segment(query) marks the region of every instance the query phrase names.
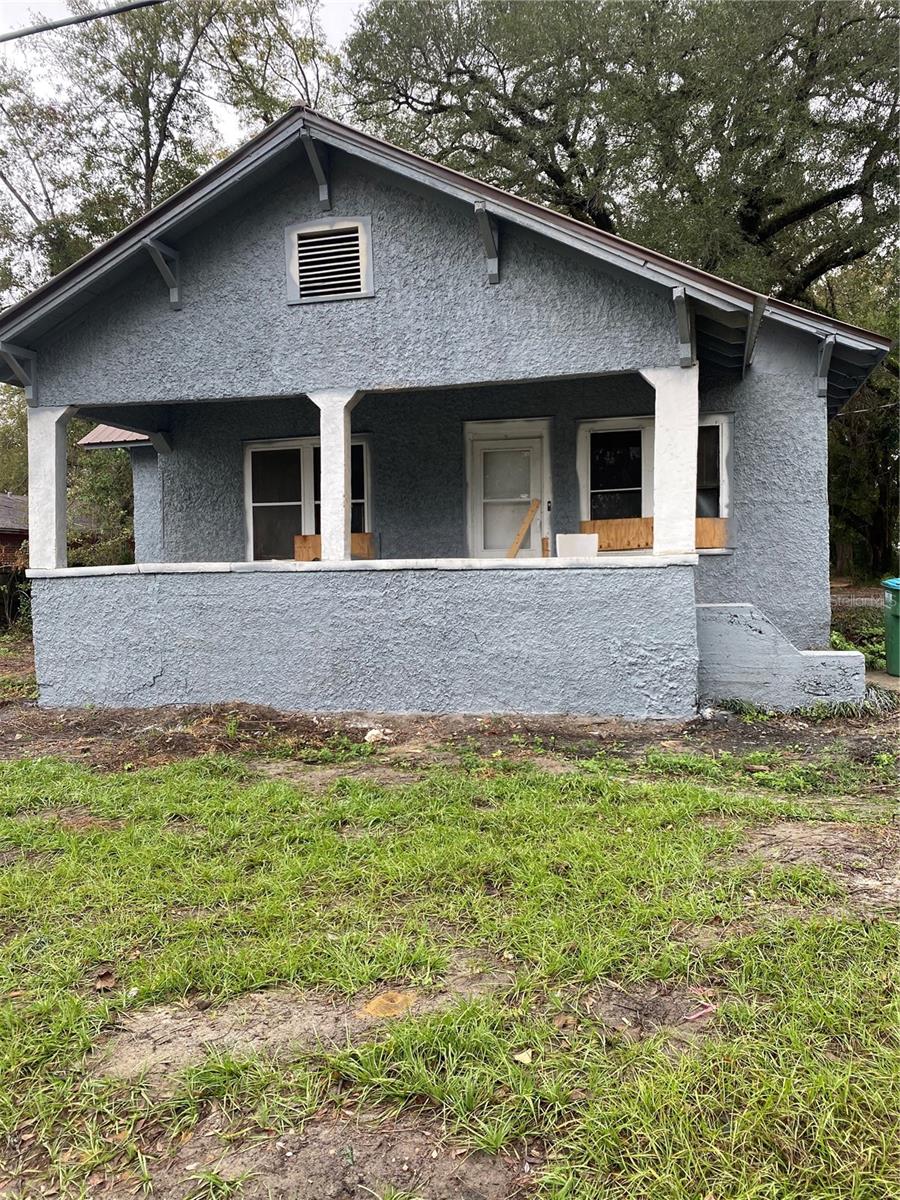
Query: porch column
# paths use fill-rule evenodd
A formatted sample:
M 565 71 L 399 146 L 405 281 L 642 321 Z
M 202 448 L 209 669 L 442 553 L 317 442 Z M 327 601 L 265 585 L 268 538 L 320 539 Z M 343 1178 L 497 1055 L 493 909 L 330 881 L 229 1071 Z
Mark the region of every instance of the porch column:
M 321 481 L 320 488 L 321 560 L 349 560 L 351 556 L 351 412 L 361 393 L 347 389 L 326 389 L 307 392 L 308 397 L 320 410 L 320 441 Z
M 696 549 L 696 502 L 699 404 L 698 387 L 699 367 L 689 366 L 645 370 L 640 373 L 655 389 L 653 517 L 653 553 L 658 555 L 694 553 Z
M 72 406 L 54 407 L 29 407 L 27 412 L 28 422 L 28 466 L 29 566 L 38 569 L 53 569 L 67 566 L 66 521 L 66 431 L 69 419 L 75 410 Z

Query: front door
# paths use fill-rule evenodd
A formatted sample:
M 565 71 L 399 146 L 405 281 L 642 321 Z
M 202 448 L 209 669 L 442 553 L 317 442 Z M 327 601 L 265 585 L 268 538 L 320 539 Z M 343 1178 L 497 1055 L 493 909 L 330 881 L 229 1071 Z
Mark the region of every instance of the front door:
M 469 426 L 469 530 L 470 552 L 473 557 L 505 557 L 513 546 L 535 500 L 538 504 L 530 524 L 522 537 L 516 558 L 540 557 L 542 553 L 542 537 L 548 534 L 548 491 L 545 466 L 546 432 L 543 422 L 509 422 L 480 426 L 477 422 Z

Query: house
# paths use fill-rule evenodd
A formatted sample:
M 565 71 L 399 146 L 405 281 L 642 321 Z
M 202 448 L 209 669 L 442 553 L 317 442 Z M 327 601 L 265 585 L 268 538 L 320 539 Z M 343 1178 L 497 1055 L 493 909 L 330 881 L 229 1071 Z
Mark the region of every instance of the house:
M 204 175 L 0 316 L 2 378 L 24 386 L 29 405 L 31 569 L 38 680 L 44 705 L 149 705 L 223 701 L 267 703 L 284 709 L 618 714 L 635 717 L 688 717 L 701 701 L 735 697 L 783 707 L 862 695 L 862 657 L 829 651 L 826 420 L 856 391 L 890 347 L 888 339 L 751 291 L 498 190 L 298 106 Z M 65 567 L 65 425 L 75 413 L 142 437 L 127 445 L 134 464 L 136 563 L 117 567 Z
M 28 539 L 28 497 L 7 493 L 0 493 L 0 567 L 15 567 L 19 570 L 24 563 L 24 549 Z M 90 515 L 83 512 L 71 514 L 70 527 L 87 540 L 91 540 L 96 535 L 97 529 L 96 523 Z
M 0 565 L 11 565 L 15 563 L 28 537 L 28 497 L 5 493 L 0 493 Z

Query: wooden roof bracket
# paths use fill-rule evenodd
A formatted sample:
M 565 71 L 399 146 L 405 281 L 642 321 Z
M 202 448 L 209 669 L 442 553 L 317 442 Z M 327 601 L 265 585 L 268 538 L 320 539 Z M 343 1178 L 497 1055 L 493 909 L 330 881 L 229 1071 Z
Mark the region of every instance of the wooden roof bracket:
M 318 193 L 319 205 L 323 211 L 330 211 L 332 207 L 327 169 L 327 150 L 323 144 L 317 144 L 305 123 L 301 122 L 299 128 L 299 135 L 304 147 L 318 187 Z
M 762 295 L 755 295 L 753 303 L 753 307 L 748 321 L 742 370 L 742 377 L 751 365 L 761 323 L 767 306 L 768 298 Z
M 835 335 L 829 335 L 822 338 L 819 344 L 816 386 L 816 394 L 818 398 L 828 398 L 828 378 L 832 356 L 836 341 Z
M 18 382 L 23 386 L 25 400 L 30 405 L 35 405 L 38 399 L 37 376 L 37 362 L 36 353 L 29 349 L 7 342 L 0 341 L 0 360 L 4 361 Z
M 490 214 L 484 201 L 475 201 L 474 208 L 479 232 L 483 245 L 487 268 L 488 280 L 490 284 L 499 284 L 499 230 L 496 218 Z
M 693 366 L 696 361 L 696 340 L 692 306 L 688 302 L 685 286 L 679 286 L 672 289 L 672 295 L 676 318 L 679 343 L 679 365 L 685 368 Z
M 146 238 L 143 243 L 169 291 L 169 299 L 172 310 L 179 311 L 182 307 L 179 256 L 178 251 L 155 238 Z

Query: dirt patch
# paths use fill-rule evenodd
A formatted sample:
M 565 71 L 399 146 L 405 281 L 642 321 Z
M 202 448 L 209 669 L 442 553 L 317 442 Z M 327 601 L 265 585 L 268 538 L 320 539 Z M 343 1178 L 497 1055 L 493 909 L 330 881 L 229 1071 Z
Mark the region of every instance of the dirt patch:
M 58 851 L 39 851 L 16 846 L 12 847 L 0 847 L 0 868 L 6 868 L 15 866 L 19 864 L 27 864 L 31 866 L 49 865 L 57 855 Z
M 234 1193 L 243 1200 L 371 1200 L 394 1191 L 417 1200 L 509 1200 L 524 1193 L 536 1161 L 469 1151 L 446 1141 L 439 1127 L 423 1119 L 408 1117 L 398 1120 L 328 1115 L 314 1117 L 300 1131 L 236 1139 L 217 1116 L 201 1122 L 171 1157 L 147 1158 L 153 1196 L 159 1200 L 187 1200 L 198 1186 L 198 1174 L 213 1172 L 224 1180 L 243 1180 Z M 90 1194 L 110 1200 L 134 1196 L 137 1176 L 127 1181 L 92 1187 Z
M 155 1007 L 124 1014 L 119 1025 L 91 1056 L 87 1067 L 94 1075 L 133 1079 L 145 1073 L 150 1084 L 165 1092 L 179 1072 L 217 1049 L 239 1054 L 263 1053 L 272 1056 L 285 1056 L 298 1049 L 337 1049 L 399 1016 L 436 1013 L 462 1000 L 471 1000 L 503 990 L 511 985 L 514 973 L 487 958 L 456 954 L 439 989 L 430 991 L 408 988 L 383 988 L 346 999 L 282 988 L 250 993 L 211 1007 L 204 1000 Z
M 36 817 L 57 823 L 67 831 L 79 833 L 95 830 L 110 831 L 120 829 L 126 824 L 122 818 L 106 818 L 99 816 L 82 806 L 73 806 L 56 809 L 42 810 L 36 813 L 23 813 L 19 816 Z
M 713 1033 L 718 1001 L 714 989 L 687 987 L 683 985 L 659 982 L 628 986 L 602 985 L 578 996 L 576 1012 L 598 1022 L 612 1034 L 630 1040 L 637 1040 L 663 1033 L 675 1051 L 686 1049 Z
M 900 831 L 894 826 L 862 825 L 834 822 L 786 821 L 750 829 L 734 860 L 740 864 L 759 858 L 768 863 L 792 866 L 809 865 L 820 868 L 845 888 L 850 905 L 861 912 L 879 913 L 900 911 Z
M 549 770 L 562 769 L 550 760 L 575 759 L 605 750 L 627 758 L 641 756 L 651 746 L 677 752 L 744 754 L 759 749 L 781 749 L 800 762 L 833 748 L 861 762 L 896 748 L 896 717 L 811 721 L 786 715 L 751 724 L 732 714 L 717 713 L 713 719 L 684 722 L 632 722 L 571 717 L 501 718 L 462 716 L 419 717 L 361 713 L 322 716 L 282 712 L 262 706 L 230 704 L 142 709 L 43 709 L 21 699 L 0 707 L 0 759 L 52 755 L 110 770 L 121 770 L 123 765 L 150 766 L 215 752 L 273 759 L 284 754 L 286 764 L 308 778 L 292 752 L 327 747 L 336 737 L 363 744 L 374 729 L 386 735 L 371 743 L 378 758 L 334 765 L 336 775 L 369 775 L 376 761 L 401 774 L 431 765 L 458 765 L 460 750 L 470 747 L 487 756 L 499 751 L 508 757 L 526 757 Z M 536 745 L 552 753 L 535 760 L 532 750 Z M 322 770 L 327 764 L 311 764 L 309 769 Z
M 266 760 L 253 760 L 252 769 L 269 778 L 288 781 L 306 790 L 318 793 L 327 790 L 333 783 L 342 778 L 361 779 L 379 786 L 407 786 L 420 781 L 423 777 L 421 773 L 398 769 L 391 765 L 365 760 L 357 762 L 326 764 L 307 764 L 293 760 Z

